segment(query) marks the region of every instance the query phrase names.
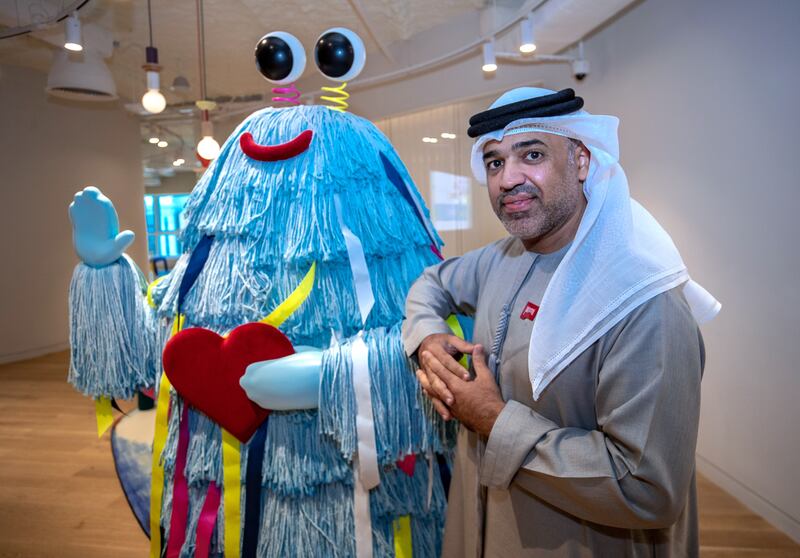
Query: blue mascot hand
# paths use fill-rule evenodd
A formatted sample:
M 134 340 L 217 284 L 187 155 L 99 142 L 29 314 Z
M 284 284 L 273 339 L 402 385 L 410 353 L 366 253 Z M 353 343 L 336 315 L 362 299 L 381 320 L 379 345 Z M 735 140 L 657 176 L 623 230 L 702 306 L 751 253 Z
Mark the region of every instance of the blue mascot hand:
M 98 189 L 94 187 L 88 187 L 74 195 L 74 199 L 69 208 L 69 214 L 73 229 L 73 243 L 79 258 L 86 264 L 92 267 L 104 267 L 118 260 L 124 251 L 133 241 L 135 236 L 132 231 L 127 230 L 120 233 L 118 217 L 112 202 Z
M 322 359 L 322 351 L 311 347 L 296 347 L 297 353 L 278 359 L 250 364 L 240 380 L 240 384 L 250 399 L 263 408 L 283 411 L 307 409 L 314 409 L 318 407 L 319 387 Z

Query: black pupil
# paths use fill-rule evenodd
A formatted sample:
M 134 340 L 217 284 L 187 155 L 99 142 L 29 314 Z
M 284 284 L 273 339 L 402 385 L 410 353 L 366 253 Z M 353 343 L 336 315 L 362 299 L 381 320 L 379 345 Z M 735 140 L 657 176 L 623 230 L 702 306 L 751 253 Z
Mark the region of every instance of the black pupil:
M 331 32 L 322 36 L 317 43 L 315 50 L 315 55 L 316 63 L 321 72 L 327 76 L 337 78 L 346 74 L 352 68 L 355 56 L 353 46 L 348 38 L 344 35 L 337 32 Z
M 293 56 L 290 46 L 283 40 L 274 36 L 264 37 L 257 45 L 255 53 L 257 66 L 262 75 L 270 80 L 277 81 L 284 79 L 291 73 L 293 65 Z

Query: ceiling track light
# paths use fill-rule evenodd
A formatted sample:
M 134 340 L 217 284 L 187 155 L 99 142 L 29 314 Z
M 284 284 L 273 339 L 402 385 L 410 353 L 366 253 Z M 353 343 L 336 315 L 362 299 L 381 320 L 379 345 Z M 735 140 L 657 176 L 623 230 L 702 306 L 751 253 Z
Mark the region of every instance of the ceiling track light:
M 524 54 L 532 54 L 536 49 L 533 21 L 533 15 L 531 14 L 520 22 L 521 40 L 519 51 Z
M 497 70 L 497 67 L 494 49 L 494 39 L 492 39 L 484 43 L 482 48 L 483 52 L 483 60 L 482 71 L 486 73 L 491 73 Z
M 76 11 L 66 18 L 65 27 L 65 39 L 64 48 L 74 52 L 79 52 L 83 50 L 81 38 L 81 24 Z

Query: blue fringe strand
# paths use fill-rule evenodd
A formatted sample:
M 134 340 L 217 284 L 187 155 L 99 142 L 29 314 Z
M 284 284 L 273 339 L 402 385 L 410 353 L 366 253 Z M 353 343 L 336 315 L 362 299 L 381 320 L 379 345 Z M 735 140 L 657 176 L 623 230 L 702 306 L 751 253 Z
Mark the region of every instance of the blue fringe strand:
M 153 385 L 154 373 L 152 356 L 155 350 L 152 334 L 153 327 L 151 313 L 140 291 L 139 274 L 124 257 L 104 268 L 94 268 L 81 263 L 76 266 L 70 286 L 69 299 L 71 356 L 68 380 L 77 390 L 91 397 L 105 396 L 126 399 L 133 397 L 139 388 Z

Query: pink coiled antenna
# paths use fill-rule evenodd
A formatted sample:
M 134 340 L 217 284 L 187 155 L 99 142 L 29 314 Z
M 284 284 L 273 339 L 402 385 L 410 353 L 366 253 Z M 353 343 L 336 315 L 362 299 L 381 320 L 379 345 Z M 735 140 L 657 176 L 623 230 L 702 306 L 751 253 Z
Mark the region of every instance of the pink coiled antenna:
M 272 101 L 275 102 L 281 102 L 293 105 L 299 105 L 301 104 L 299 100 L 300 96 L 300 92 L 296 87 L 294 83 L 290 83 L 288 87 L 275 87 L 271 89 L 273 94 Z

